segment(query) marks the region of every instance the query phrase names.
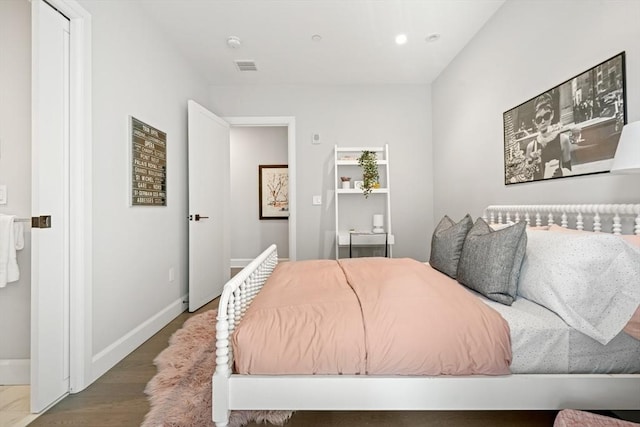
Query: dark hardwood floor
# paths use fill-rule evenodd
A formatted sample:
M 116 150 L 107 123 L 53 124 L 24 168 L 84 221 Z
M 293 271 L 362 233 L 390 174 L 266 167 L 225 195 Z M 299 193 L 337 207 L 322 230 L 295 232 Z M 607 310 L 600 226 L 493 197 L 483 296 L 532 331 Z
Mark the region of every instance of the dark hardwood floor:
M 95 427 L 107 427 L 116 426 L 120 427 L 139 426 L 150 408 L 144 390 L 146 384 L 157 372 L 152 360 L 167 346 L 170 337 L 189 317 L 218 307 L 219 298 L 193 313 L 184 312 L 92 384 L 80 393 L 69 395 L 31 423 L 30 427 L 70 426 Z
M 348 412 L 319 412 L 306 411 L 295 413 L 285 427 L 329 427 L 338 426 L 361 427 L 382 427 L 386 426 L 401 427 L 511 427 L 515 426 L 524 427 L 553 426 L 556 411 L 501 411 L 497 412 L 481 411 L 432 411 L 426 412 L 404 411 L 387 411 L 365 412 L 358 411 Z M 252 427 L 258 427 L 258 424 L 251 424 Z

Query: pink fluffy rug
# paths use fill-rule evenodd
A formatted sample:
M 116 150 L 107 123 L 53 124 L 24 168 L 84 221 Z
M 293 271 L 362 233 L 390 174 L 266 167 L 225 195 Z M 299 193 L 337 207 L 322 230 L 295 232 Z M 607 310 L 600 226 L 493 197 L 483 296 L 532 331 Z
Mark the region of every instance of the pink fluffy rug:
M 158 355 L 154 361 L 158 371 L 146 386 L 145 392 L 148 396 L 151 408 L 145 417 L 142 427 L 179 427 L 196 426 L 201 427 L 214 426 L 211 417 L 212 394 L 211 389 L 211 377 L 215 369 L 215 320 L 218 310 L 212 310 L 193 316 L 186 321 L 182 328 L 175 332 L 169 340 L 169 346 Z M 231 411 L 229 427 L 243 426 L 252 421 L 283 425 L 292 415 L 292 411 Z

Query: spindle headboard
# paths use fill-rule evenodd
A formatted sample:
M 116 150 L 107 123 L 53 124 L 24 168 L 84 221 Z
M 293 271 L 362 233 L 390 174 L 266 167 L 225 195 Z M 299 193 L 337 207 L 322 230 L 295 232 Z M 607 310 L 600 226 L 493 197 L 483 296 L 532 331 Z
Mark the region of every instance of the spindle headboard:
M 565 204 L 561 205 L 493 205 L 486 208 L 483 217 L 489 224 L 499 224 L 516 222 L 524 220 L 530 226 L 540 226 L 556 224 L 566 228 L 599 232 L 606 232 L 616 234 L 633 234 L 640 235 L 640 204 Z

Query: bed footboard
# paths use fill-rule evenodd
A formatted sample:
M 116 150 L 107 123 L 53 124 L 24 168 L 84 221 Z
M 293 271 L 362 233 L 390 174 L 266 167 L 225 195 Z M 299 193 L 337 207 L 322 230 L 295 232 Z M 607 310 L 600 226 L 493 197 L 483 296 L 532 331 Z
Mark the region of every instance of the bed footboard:
M 213 378 L 213 390 L 212 419 L 218 427 L 227 426 L 229 417 L 229 378 L 231 374 L 233 365 L 233 354 L 229 339 L 235 328 L 242 318 L 253 299 L 263 286 L 278 262 L 277 245 L 272 245 L 236 275 L 225 284 L 218 308 L 216 327 L 216 368 Z

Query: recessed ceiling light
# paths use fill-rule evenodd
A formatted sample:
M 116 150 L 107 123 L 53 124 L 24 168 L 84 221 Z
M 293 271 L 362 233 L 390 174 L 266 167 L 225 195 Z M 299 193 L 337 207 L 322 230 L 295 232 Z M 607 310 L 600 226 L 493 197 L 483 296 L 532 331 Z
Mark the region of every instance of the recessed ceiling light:
M 395 40 L 396 44 L 401 45 L 406 44 L 408 39 L 407 38 L 406 34 L 400 34 L 396 36 Z
M 428 42 L 434 42 L 438 41 L 441 37 L 441 34 L 439 33 L 432 33 L 428 35 L 425 40 Z
M 312 40 L 313 41 L 318 42 L 322 40 L 322 36 L 318 34 L 314 34 L 314 36 L 313 34 L 311 38 Z

